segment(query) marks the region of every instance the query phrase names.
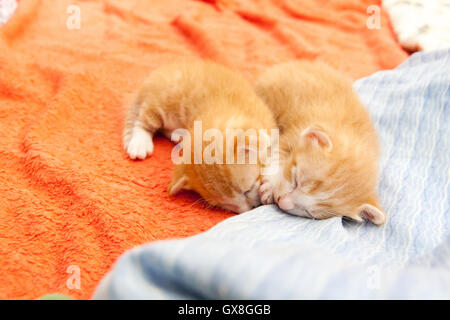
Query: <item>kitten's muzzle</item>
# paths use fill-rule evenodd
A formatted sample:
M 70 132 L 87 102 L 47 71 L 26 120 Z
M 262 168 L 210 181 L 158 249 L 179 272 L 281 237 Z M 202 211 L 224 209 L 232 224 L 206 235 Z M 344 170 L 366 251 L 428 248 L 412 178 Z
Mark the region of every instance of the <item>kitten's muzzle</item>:
M 284 211 L 288 211 L 294 209 L 295 206 L 293 201 L 292 200 L 289 196 L 290 195 L 283 195 L 285 196 L 278 197 L 277 202 L 278 206 Z
M 288 213 L 295 215 L 314 219 L 314 216 L 305 208 L 301 206 L 296 205 L 293 200 L 290 194 L 286 194 L 282 196 L 279 196 L 276 200 L 277 203 L 280 209 Z

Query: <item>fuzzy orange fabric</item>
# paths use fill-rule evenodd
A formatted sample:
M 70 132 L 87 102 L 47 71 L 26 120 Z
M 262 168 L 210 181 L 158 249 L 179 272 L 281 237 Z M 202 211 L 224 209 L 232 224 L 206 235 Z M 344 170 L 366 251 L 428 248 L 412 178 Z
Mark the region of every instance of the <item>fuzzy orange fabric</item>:
M 98 283 L 121 253 L 134 246 L 155 240 L 190 236 L 206 230 L 229 216 L 226 212 L 204 208 L 195 194 L 186 193 L 171 199 L 166 192 L 173 168 L 170 158 L 172 143 L 157 137 L 154 155 L 145 161 L 130 161 L 122 150 L 121 141 L 124 97 L 135 90 L 150 71 L 160 65 L 188 56 L 197 56 L 214 60 L 242 72 L 251 80 L 265 67 L 280 62 L 300 58 L 324 60 L 358 79 L 379 70 L 395 67 L 408 56 L 395 41 L 385 13 L 381 14 L 381 29 L 370 30 L 366 27 L 367 7 L 375 1 L 350 0 L 310 1 L 246 1 L 242 0 L 202 1 L 167 0 L 163 1 L 21 0 L 17 12 L 0 31 L 0 298 L 35 298 L 51 292 L 58 292 L 76 298 L 89 298 Z M 66 286 L 71 265 L 79 266 L 81 273 L 81 289 L 71 289 Z M 67 23 L 75 11 L 68 10 L 69 5 L 78 5 L 81 14 L 80 29 L 67 28 Z

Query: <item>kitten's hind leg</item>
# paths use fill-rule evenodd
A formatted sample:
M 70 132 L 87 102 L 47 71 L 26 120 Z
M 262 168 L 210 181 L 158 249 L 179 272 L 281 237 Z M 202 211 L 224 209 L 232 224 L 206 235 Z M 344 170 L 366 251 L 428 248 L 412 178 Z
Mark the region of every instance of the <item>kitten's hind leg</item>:
M 161 117 L 157 112 L 157 111 L 147 107 L 144 103 L 140 103 L 136 102 L 128 111 L 123 134 L 123 143 L 125 151 L 126 151 L 131 159 L 144 159 L 153 153 L 153 143 L 152 139 L 154 134 L 162 125 Z

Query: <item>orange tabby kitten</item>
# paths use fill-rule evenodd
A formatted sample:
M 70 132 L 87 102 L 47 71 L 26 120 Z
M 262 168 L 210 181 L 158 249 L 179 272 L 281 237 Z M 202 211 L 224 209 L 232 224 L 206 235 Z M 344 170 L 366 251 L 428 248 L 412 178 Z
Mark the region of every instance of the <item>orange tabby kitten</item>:
M 319 219 L 323 219 L 335 216 L 345 216 L 360 221 L 367 219 L 378 225 L 385 223 L 386 217 L 378 203 L 376 192 L 378 169 L 379 146 L 376 132 L 372 124 L 368 113 L 353 90 L 351 82 L 336 71 L 323 64 L 305 61 L 281 64 L 273 67 L 263 73 L 256 83 L 256 92 L 272 110 L 280 130 L 280 156 L 281 168 L 278 174 L 269 179 L 265 179 L 260 190 L 262 203 L 270 203 L 274 200 L 282 210 L 297 215 Z
M 191 147 L 196 139 L 201 139 L 200 149 L 192 147 L 190 151 L 183 149 L 183 157 L 189 153 L 192 160 L 188 163 L 181 163 L 176 165 L 173 178 L 168 188 L 169 194 L 173 195 L 183 189 L 189 189 L 198 192 L 209 204 L 240 213 L 260 205 L 259 190 L 261 172 L 263 165 L 260 161 L 250 163 L 249 158 L 256 151 L 248 145 L 239 146 L 237 141 L 242 137 L 247 144 L 250 138 L 244 134 L 247 129 L 270 129 L 277 128 L 271 112 L 255 93 L 251 85 L 242 77 L 223 67 L 213 63 L 196 61 L 192 62 L 167 65 L 159 68 L 152 73 L 138 93 L 127 115 L 123 136 L 123 144 L 131 159 L 143 159 L 152 154 L 153 148 L 152 138 L 157 131 L 162 131 L 168 138 L 176 129 L 184 128 L 192 141 L 186 145 Z M 205 153 L 208 146 L 204 138 L 195 131 L 194 121 L 201 121 L 201 134 L 214 130 L 225 137 L 227 129 L 240 129 L 244 131 L 236 135 L 229 146 L 224 140 L 213 140 L 217 147 L 223 147 L 222 152 L 215 151 L 210 154 L 218 161 L 212 163 L 205 158 Z M 233 159 L 242 156 L 246 161 L 242 164 L 226 162 L 226 156 L 231 153 Z M 198 163 L 193 163 L 197 158 L 203 160 Z M 211 137 L 205 139 L 212 141 Z

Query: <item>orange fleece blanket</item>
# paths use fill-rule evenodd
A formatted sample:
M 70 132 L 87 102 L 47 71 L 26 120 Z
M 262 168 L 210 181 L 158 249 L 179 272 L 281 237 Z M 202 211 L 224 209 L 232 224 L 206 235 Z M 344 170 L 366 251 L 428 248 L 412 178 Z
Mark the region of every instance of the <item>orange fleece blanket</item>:
M 356 78 L 396 66 L 408 57 L 395 40 L 385 13 L 381 11 L 380 28 L 371 30 L 366 27 L 368 6 L 379 1 L 348 0 L 312 1 L 229 0 L 207 1 L 167 0 L 163 1 L 21 0 L 14 16 L 0 30 L 0 299 L 34 298 L 56 291 L 77 298 L 89 298 L 100 280 L 120 254 L 134 246 L 156 240 L 190 236 L 206 230 L 232 214 L 206 208 L 196 201 L 199 197 L 188 192 L 171 199 L 166 192 L 173 168 L 170 158 L 172 143 L 157 137 L 154 155 L 145 161 L 130 161 L 122 150 L 121 137 L 124 98 L 135 90 L 153 68 L 189 56 L 195 56 L 214 60 L 242 72 L 251 80 L 266 67 L 279 62 L 302 58 L 323 60 Z M 77 276 L 76 270 L 80 271 L 80 287 L 72 277 Z

